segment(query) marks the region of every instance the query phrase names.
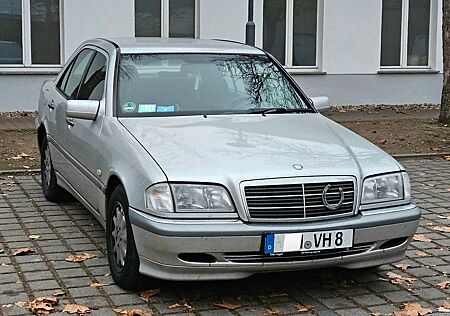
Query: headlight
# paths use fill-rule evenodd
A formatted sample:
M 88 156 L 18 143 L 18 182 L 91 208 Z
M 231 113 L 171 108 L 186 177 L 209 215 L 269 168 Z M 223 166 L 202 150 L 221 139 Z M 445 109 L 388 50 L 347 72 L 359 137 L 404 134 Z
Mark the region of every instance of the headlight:
M 225 188 L 215 185 L 189 184 L 175 184 L 159 183 L 148 188 L 145 195 L 146 199 L 146 208 L 151 211 L 166 213 L 180 212 L 195 212 L 199 213 L 206 212 L 212 212 L 219 213 L 235 211 L 233 204 L 229 195 Z
M 234 212 L 234 208 L 232 204 L 231 199 L 227 191 L 223 187 L 212 185 L 188 184 L 171 184 L 173 191 L 177 212 Z
M 364 180 L 363 186 L 361 203 L 366 204 L 396 201 L 400 200 L 409 202 L 411 198 L 411 191 L 409 178 L 406 172 L 397 173 L 371 177 Z

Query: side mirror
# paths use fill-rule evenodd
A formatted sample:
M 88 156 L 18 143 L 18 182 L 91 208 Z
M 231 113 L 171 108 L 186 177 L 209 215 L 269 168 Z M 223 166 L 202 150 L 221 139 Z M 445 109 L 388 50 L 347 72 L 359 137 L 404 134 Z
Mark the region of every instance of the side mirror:
M 310 98 L 316 110 L 320 113 L 326 112 L 326 111 L 330 110 L 331 106 L 330 105 L 330 101 L 328 97 L 324 96 L 320 96 L 318 97 L 312 97 Z
M 68 100 L 66 104 L 66 110 L 65 112 L 67 117 L 71 118 L 75 118 L 89 120 L 94 120 L 96 119 L 100 103 L 100 101 L 90 100 Z

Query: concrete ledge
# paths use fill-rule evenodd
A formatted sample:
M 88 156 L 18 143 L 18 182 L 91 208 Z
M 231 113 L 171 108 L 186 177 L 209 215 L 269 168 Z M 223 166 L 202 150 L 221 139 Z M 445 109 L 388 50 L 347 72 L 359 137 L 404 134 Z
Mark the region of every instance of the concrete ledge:
M 440 153 L 423 153 L 405 154 L 394 154 L 390 156 L 394 156 L 392 157 L 400 159 L 405 158 L 433 158 L 437 157 L 450 156 L 450 152 L 442 152 Z
M 0 176 L 9 175 L 24 175 L 40 173 L 40 169 L 12 169 L 10 170 L 0 170 Z

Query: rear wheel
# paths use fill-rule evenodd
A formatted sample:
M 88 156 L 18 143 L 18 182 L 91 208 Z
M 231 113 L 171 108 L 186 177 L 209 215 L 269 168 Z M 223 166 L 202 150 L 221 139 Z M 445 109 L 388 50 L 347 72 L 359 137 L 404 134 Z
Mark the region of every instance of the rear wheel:
M 51 158 L 49 144 L 46 136 L 44 136 L 41 143 L 40 153 L 41 157 L 41 181 L 44 195 L 47 200 L 54 202 L 58 202 L 62 201 L 66 199 L 68 194 L 64 189 L 60 187 L 57 183 L 56 175 L 54 169 Z
M 108 203 L 108 210 L 106 218 L 106 231 L 108 258 L 112 277 L 119 286 L 125 289 L 135 289 L 138 285 L 141 276 L 139 272 L 139 257 L 137 252 L 128 214 L 128 200 L 123 186 L 119 185 L 113 191 Z

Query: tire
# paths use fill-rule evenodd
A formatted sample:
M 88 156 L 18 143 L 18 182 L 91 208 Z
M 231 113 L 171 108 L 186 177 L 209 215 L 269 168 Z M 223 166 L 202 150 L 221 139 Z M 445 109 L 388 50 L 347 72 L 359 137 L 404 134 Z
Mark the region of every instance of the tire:
M 46 136 L 44 136 L 41 145 L 40 149 L 41 161 L 41 181 L 44 195 L 46 199 L 52 202 L 60 202 L 66 200 L 69 194 L 61 187 L 57 183 L 56 175 L 54 169 L 51 158 L 49 146 L 48 141 Z
M 130 290 L 137 288 L 141 277 L 139 270 L 139 257 L 136 248 L 133 234 L 129 218 L 128 209 L 128 200 L 123 186 L 119 185 L 114 189 L 108 202 L 106 218 L 106 237 L 108 260 L 113 280 L 123 289 Z

